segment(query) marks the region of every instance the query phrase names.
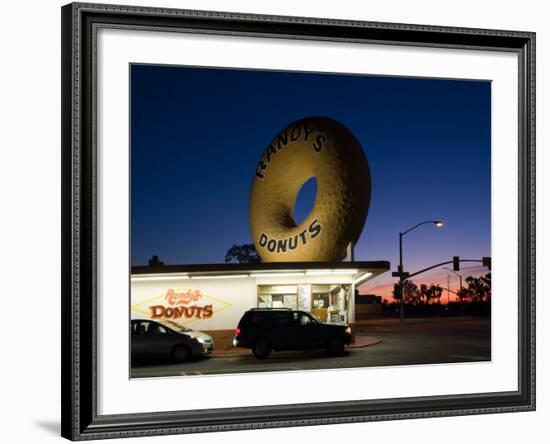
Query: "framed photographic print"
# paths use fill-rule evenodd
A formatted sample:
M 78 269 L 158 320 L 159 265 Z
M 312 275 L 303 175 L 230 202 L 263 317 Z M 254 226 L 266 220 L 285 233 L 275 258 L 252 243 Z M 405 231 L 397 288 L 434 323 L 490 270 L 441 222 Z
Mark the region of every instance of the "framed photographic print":
M 535 34 L 528 32 L 474 29 L 75 3 L 62 7 L 62 257 L 62 436 L 77 440 L 520 411 L 535 409 Z

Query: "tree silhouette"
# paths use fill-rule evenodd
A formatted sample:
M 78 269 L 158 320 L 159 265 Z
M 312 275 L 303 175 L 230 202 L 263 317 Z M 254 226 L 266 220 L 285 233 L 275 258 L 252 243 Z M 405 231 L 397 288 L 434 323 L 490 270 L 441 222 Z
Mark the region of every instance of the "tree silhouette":
M 429 304 L 432 300 L 437 299 L 437 303 L 439 303 L 443 293 L 443 289 L 440 285 L 430 284 L 429 286 L 425 284 L 421 284 L 418 290 L 418 299 L 421 303 L 423 298 L 425 300 L 425 304 Z
M 163 266 L 164 264 L 164 262 L 160 261 L 159 256 L 157 255 L 153 255 L 148 261 L 149 266 L 153 267 L 158 266 Z
M 425 303 L 428 304 L 431 296 L 431 291 L 430 293 L 429 288 L 426 284 L 422 284 L 420 285 L 419 294 L 420 300 L 422 300 L 422 298 L 425 298 Z
M 241 245 L 233 245 L 227 252 L 225 256 L 225 262 L 228 263 L 234 261 L 241 263 L 257 263 L 262 262 L 255 248 L 254 244 L 243 244 Z
M 481 276 L 481 280 L 485 283 L 489 290 L 489 294 L 490 293 L 491 285 L 491 272 L 490 272 L 483 276 Z
M 439 284 L 437 285 L 432 284 L 430 287 L 430 289 L 432 296 L 433 299 L 437 299 L 437 303 L 440 304 L 440 301 L 443 293 L 443 289 Z
M 464 287 L 462 287 L 457 293 L 457 295 L 461 303 L 463 303 L 469 301 L 471 298 L 471 293 L 469 289 Z
M 478 278 L 469 276 L 465 279 L 468 285 L 468 292 L 470 300 L 475 303 L 486 302 L 490 301 L 491 293 L 491 274 L 487 273 L 486 275 Z
M 417 305 L 421 302 L 419 291 L 417 285 L 413 282 L 409 280 L 403 280 L 404 296 L 404 301 L 406 304 Z M 395 290 L 393 292 L 393 298 L 397 301 L 401 300 L 400 284 L 398 283 Z

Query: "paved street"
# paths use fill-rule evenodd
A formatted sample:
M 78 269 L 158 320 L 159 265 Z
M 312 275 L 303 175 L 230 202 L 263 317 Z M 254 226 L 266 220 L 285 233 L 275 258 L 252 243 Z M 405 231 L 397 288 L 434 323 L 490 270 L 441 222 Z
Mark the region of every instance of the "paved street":
M 132 377 L 149 377 L 199 375 L 253 372 L 364 367 L 377 366 L 466 362 L 490 360 L 490 320 L 486 318 L 456 318 L 406 319 L 405 333 L 399 333 L 399 319 L 384 319 L 372 321 L 364 321 L 354 328 L 355 334 L 379 338 L 383 342 L 364 348 L 349 349 L 344 356 L 332 356 L 324 351 L 273 352 L 267 360 L 257 360 L 250 352 L 234 353 L 222 353 L 182 364 L 142 362 L 132 370 Z

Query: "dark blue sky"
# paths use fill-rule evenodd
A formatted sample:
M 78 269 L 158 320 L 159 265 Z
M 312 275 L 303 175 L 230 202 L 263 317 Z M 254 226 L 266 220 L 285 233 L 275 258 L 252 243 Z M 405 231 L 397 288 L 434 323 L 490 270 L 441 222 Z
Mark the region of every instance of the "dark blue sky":
M 490 145 L 491 95 L 490 82 L 224 69 L 131 65 L 131 193 L 132 265 L 146 264 L 149 257 L 156 253 L 166 263 L 174 264 L 223 262 L 226 250 L 232 245 L 251 242 L 247 211 L 248 197 L 256 165 L 263 151 L 277 133 L 293 121 L 309 116 L 326 116 L 338 120 L 352 132 L 364 148 L 372 173 L 372 200 L 366 224 L 355 251 L 356 260 L 390 260 L 394 269 L 398 253 L 398 233 L 425 219 L 443 219 L 447 225 L 441 229 L 425 226 L 406 236 L 405 261 L 409 270 L 458 256 L 472 258 L 490 255 Z M 305 207 L 311 208 L 315 186 L 300 194 L 298 213 L 305 217 Z

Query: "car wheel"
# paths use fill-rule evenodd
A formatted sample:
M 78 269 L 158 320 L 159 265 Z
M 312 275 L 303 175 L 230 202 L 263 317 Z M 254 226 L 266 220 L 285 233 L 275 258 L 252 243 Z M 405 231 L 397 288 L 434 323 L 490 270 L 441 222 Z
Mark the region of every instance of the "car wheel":
M 171 354 L 172 356 L 173 361 L 177 363 L 182 363 L 188 361 L 191 356 L 191 350 L 186 346 L 181 344 L 174 347 Z
M 333 338 L 331 338 L 328 342 L 327 347 L 330 353 L 335 354 L 343 354 L 345 345 L 343 339 L 336 337 Z
M 256 358 L 260 359 L 264 359 L 268 357 L 271 352 L 271 346 L 267 340 L 260 339 L 260 340 L 255 341 L 252 346 L 252 351 Z

